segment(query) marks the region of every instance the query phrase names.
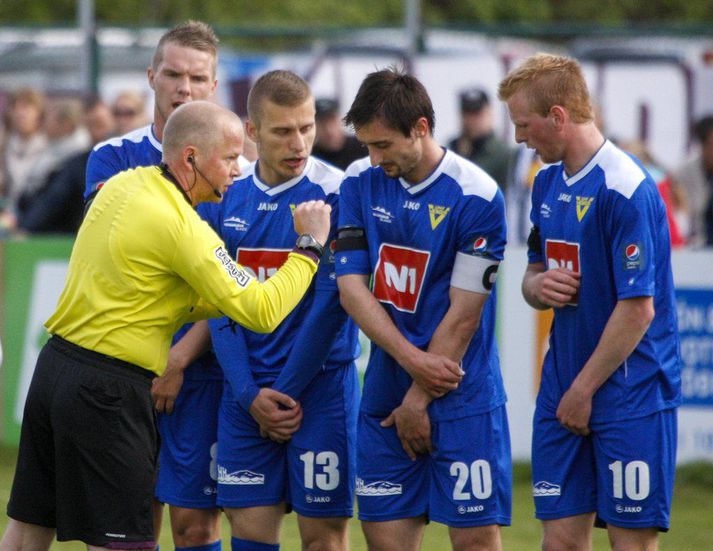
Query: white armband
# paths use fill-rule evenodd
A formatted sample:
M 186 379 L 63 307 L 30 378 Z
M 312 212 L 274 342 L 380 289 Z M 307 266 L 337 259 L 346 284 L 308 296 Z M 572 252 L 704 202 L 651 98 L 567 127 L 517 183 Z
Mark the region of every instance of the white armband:
M 456 256 L 451 278 L 450 285 L 453 287 L 483 294 L 490 294 L 494 285 L 499 265 L 499 261 L 460 252 Z

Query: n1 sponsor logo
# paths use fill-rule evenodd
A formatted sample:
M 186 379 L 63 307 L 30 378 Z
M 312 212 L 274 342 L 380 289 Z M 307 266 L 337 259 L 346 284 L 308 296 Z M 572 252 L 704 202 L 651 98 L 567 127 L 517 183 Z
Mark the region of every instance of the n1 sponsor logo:
M 258 281 L 263 282 L 270 278 L 284 264 L 287 259 L 291 249 L 260 249 L 238 248 L 237 262 L 255 277 Z
M 580 271 L 580 244 L 557 240 L 552 240 L 548 239 L 545 246 L 546 266 L 547 270 L 552 270 L 562 268 L 579 273 Z M 578 293 L 570 301 L 570 305 L 577 305 Z
M 418 304 L 426 271 L 430 257 L 430 252 L 387 244 L 382 244 L 379 250 L 379 259 L 375 268 L 374 281 L 374 295 L 379 301 L 393 305 L 398 310 L 411 313 L 415 312 Z

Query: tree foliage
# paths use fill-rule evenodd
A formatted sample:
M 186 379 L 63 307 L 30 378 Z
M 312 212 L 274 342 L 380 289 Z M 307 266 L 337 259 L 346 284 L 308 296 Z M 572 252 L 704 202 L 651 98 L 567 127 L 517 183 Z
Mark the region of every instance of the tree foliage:
M 164 26 L 189 18 L 206 20 L 216 26 L 273 25 L 293 25 L 313 27 L 399 25 L 403 22 L 405 0 L 360 0 L 356 2 L 339 0 L 94 0 L 99 25 Z M 609 25 L 623 25 L 635 23 L 678 24 L 713 24 L 713 2 L 708 0 L 600 0 L 591 3 L 578 0 L 421 0 L 424 25 L 432 24 L 457 26 L 535 22 L 540 23 L 570 22 Z M 0 0 L 0 20 L 7 24 L 74 24 L 79 0 Z

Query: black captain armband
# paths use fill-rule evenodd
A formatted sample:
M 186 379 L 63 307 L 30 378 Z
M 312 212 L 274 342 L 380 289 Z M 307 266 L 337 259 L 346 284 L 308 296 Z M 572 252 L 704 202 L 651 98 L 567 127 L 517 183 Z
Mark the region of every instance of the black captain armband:
M 345 226 L 337 230 L 336 252 L 359 250 L 367 250 L 368 246 L 364 229 L 354 226 Z
M 541 255 L 542 253 L 542 248 L 541 241 L 540 230 L 538 226 L 533 226 L 528 237 L 527 242 L 529 252 L 534 254 Z

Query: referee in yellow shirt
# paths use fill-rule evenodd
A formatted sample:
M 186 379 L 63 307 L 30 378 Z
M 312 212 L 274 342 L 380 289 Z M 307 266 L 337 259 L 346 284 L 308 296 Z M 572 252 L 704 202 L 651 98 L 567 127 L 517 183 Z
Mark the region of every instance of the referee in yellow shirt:
M 68 277 L 56 310 L 45 324 L 52 335 L 40 354 L 26 402 L 17 467 L 8 509 L 10 519 L 0 550 L 47 550 L 56 534 L 58 541 L 80 540 L 97 549 L 154 549 L 151 507 L 159 440 L 150 390 L 152 378 L 164 370 L 172 336 L 185 322 L 226 315 L 253 331 L 268 332 L 274 329 L 298 303 L 311 282 L 328 235 L 330 207 L 321 201 L 304 202 L 294 210 L 294 224 L 300 243 L 280 270 L 262 285 L 231 260 L 220 239 L 193 209 L 199 202 L 218 201 L 239 174 L 238 160 L 243 144 L 242 121 L 233 113 L 209 102 L 197 101 L 182 105 L 171 114 L 164 130 L 163 165 L 125 171 L 108 180 L 93 202 L 79 231 L 70 260 Z

